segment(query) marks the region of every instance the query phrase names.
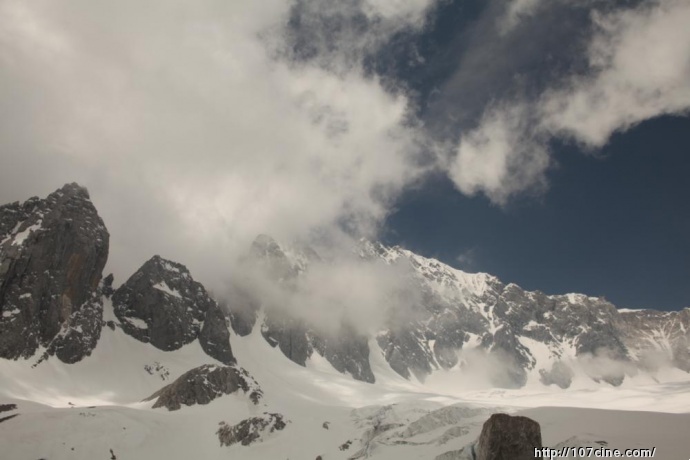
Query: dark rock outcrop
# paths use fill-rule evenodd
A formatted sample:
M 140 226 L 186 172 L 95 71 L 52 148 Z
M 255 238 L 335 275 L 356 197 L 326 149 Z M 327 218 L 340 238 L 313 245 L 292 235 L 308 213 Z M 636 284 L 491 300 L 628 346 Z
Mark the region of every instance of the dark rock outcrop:
M 367 336 L 358 332 L 350 323 L 342 322 L 340 329 L 331 334 L 324 333 L 319 335 L 312 332 L 312 342 L 315 349 L 328 360 L 335 369 L 342 373 L 349 373 L 354 379 L 370 383 L 375 383 L 375 377 L 370 367 L 369 354 L 370 353 Z
M 421 380 L 432 371 L 433 354 L 422 331 L 418 328 L 412 327 L 403 328 L 399 327 L 395 327 L 382 332 L 377 337 L 378 344 L 384 352 L 385 359 L 396 372 L 408 380 L 413 375 Z
M 335 369 L 343 373 L 348 373 L 356 379 L 374 384 L 375 378 L 369 363 L 369 349 L 366 335 L 360 334 L 350 324 L 343 322 L 337 331 L 322 332 L 308 326 L 306 322 L 284 311 L 268 308 L 266 313 L 261 332 L 266 341 L 273 347 L 278 347 L 287 358 L 304 367 L 307 360 L 315 351 L 328 360 Z
M 97 290 L 108 255 L 109 234 L 91 201 L 86 189 L 76 184 L 68 184 L 42 200 L 34 197 L 23 203 L 13 203 L 0 207 L 0 340 L 0 357 L 12 359 L 32 357 L 40 345 L 63 361 L 70 363 L 77 362 L 90 354 L 100 335 L 102 312 Z
M 80 309 L 72 313 L 47 349 L 47 354 L 56 356 L 62 361 L 70 364 L 78 362 L 84 357 L 89 355 L 96 346 L 99 339 L 103 325 L 103 305 L 100 291 L 97 291 L 88 302 L 84 303 Z
M 313 354 L 313 349 L 309 335 L 309 329 L 304 321 L 280 309 L 268 307 L 266 311 L 264 322 L 262 325 L 261 332 L 266 341 L 273 347 L 278 346 L 285 356 L 294 362 L 302 366 L 306 366 L 306 360 Z
M 265 413 L 258 417 L 254 417 L 246 419 L 235 425 L 229 425 L 224 422 L 220 422 L 220 427 L 216 433 L 219 439 L 221 446 L 230 446 L 236 444 L 247 446 L 262 440 L 262 437 L 269 433 L 282 430 L 287 426 L 286 421 L 281 414 L 273 413 Z
M 234 366 L 203 365 L 185 373 L 172 383 L 164 387 L 149 397 L 144 401 L 156 400 L 152 408 L 164 407 L 171 411 L 180 409 L 182 405 L 190 406 L 198 404 L 204 405 L 221 396 L 235 393 L 241 390 L 256 405 L 262 396 L 262 392 L 257 382 L 244 369 Z
M 224 315 L 218 306 L 214 304 L 207 310 L 204 322 L 199 335 L 199 341 L 203 350 L 210 356 L 225 364 L 231 364 L 236 362 L 230 346 L 230 338 L 228 326 Z
M 232 329 L 235 333 L 241 337 L 249 335 L 252 331 L 257 320 L 258 312 L 260 308 L 260 303 L 248 289 L 236 283 L 231 283 L 223 301 L 221 305 L 222 310 L 228 313 Z
M 476 446 L 477 460 L 523 460 L 541 458 L 535 456 L 535 448 L 542 448 L 541 432 L 539 423 L 529 418 L 522 416 L 512 416 L 505 414 L 493 414 L 484 424 Z
M 113 303 L 115 314 L 120 321 L 124 332 L 143 342 L 149 342 L 157 348 L 167 351 L 175 350 L 197 339 L 206 353 L 225 364 L 231 364 L 235 362 L 229 342 L 229 331 L 225 321 L 225 317 L 217 303 L 211 298 L 203 286 L 194 280 L 184 265 L 163 259 L 159 256 L 155 256 L 149 260 L 113 294 Z

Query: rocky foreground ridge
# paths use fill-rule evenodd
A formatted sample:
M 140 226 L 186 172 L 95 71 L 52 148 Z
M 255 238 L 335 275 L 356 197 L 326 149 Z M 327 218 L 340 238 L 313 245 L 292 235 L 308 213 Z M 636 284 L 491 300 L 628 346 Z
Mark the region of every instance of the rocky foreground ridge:
M 116 327 L 103 321 L 103 301 L 111 298 L 120 328 L 128 335 L 166 351 L 175 350 L 197 339 L 207 355 L 226 365 L 234 364 L 225 315 L 201 284 L 195 281 L 183 265 L 154 256 L 115 291 L 112 286 L 112 274 L 104 278 L 102 272 L 107 260 L 109 236 L 107 229 L 90 200 L 87 190 L 76 184 L 68 184 L 44 199 L 32 198 L 23 203 L 13 203 L 0 207 L 0 357 L 9 359 L 30 358 L 40 352 L 40 361 L 53 356 L 66 363 L 75 363 L 89 356 L 97 345 L 103 326 Z
M 98 287 L 108 255 L 109 233 L 90 200 L 87 190 L 75 184 L 68 184 L 43 199 L 33 197 L 23 203 L 11 203 L 0 207 L 0 306 L 2 313 L 0 320 L 0 357 L 11 359 L 28 358 L 34 355 L 41 346 L 64 362 L 73 363 L 89 355 L 100 335 L 102 311 Z
M 604 299 L 577 294 L 553 295 L 526 291 L 514 284 L 505 284 L 491 275 L 466 273 L 404 249 L 363 241 L 353 252 L 360 261 L 396 266 L 409 289 L 415 292 L 412 314 L 391 309 L 375 334 L 361 332 L 345 314 L 334 329 L 327 330 L 278 305 L 266 304 L 245 285 L 221 307 L 181 264 L 154 256 L 116 290 L 111 276 L 103 278 L 102 270 L 107 260 L 109 234 L 84 188 L 70 183 L 45 198 L 0 206 L 0 358 L 25 360 L 38 354 L 72 364 L 85 358 L 96 348 L 103 327 L 116 325 L 103 322 L 103 301 L 111 299 L 121 330 L 135 339 L 169 352 L 197 340 L 205 352 L 224 366 L 236 365 L 230 343 L 230 329 L 242 337 L 258 328 L 264 339 L 302 367 L 316 352 L 338 370 L 366 383 L 377 381 L 371 367 L 372 353 L 381 353 L 392 369 L 405 378 L 422 380 L 438 370 L 465 369 L 472 365 L 468 353 L 475 352 L 499 364 L 490 378 L 495 386 L 520 387 L 534 374 L 546 385 L 570 386 L 579 365 L 592 379 L 616 385 L 637 371 L 653 371 L 662 363 L 690 373 L 690 308 L 678 312 L 622 311 Z M 283 246 L 264 234 L 252 244 L 249 259 L 264 272 L 270 282 L 289 289 L 307 273 L 331 263 L 308 246 Z M 600 361 L 617 365 L 596 365 Z

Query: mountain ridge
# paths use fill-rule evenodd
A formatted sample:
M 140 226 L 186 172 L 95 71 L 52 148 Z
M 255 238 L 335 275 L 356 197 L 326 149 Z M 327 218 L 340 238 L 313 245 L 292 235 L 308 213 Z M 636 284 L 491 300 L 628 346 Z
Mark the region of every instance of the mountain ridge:
M 345 258 L 323 257 L 307 246 L 283 247 L 264 234 L 242 260 L 243 276 L 232 280 L 234 297 L 215 299 L 184 265 L 154 255 L 115 289 L 112 275 L 102 276 L 102 267 L 82 264 L 77 279 L 98 280 L 84 286 L 85 301 L 67 315 L 52 317 L 52 334 L 43 342 L 10 348 L 13 357 L 0 359 L 0 406 L 11 408 L 10 415 L 1 418 L 0 438 L 8 458 L 90 459 L 95 458 L 225 458 L 229 455 L 252 460 L 280 458 L 379 459 L 417 458 L 472 459 L 480 429 L 490 413 L 515 411 L 533 405 L 599 407 L 602 403 L 619 411 L 582 412 L 567 407 L 531 410 L 529 417 L 559 429 L 544 430 L 544 445 L 590 446 L 594 441 L 617 447 L 629 446 L 631 441 L 648 443 L 672 433 L 672 441 L 658 450 L 673 459 L 686 450 L 681 426 L 687 426 L 687 372 L 673 366 L 685 366 L 688 309 L 682 312 L 618 312 L 613 305 L 596 298 L 576 295 L 551 296 L 525 290 L 486 274 L 468 274 L 401 248 L 359 242 Z M 18 276 L 0 278 L 0 283 L 15 290 L 10 303 L 0 303 L 0 341 L 12 336 L 17 315 L 28 315 L 38 331 L 42 314 L 22 311 L 14 300 L 34 288 L 37 275 L 56 280 L 38 305 L 38 312 L 53 309 L 52 295 L 69 291 L 71 277 L 61 277 L 74 253 L 91 254 L 107 240 L 85 189 L 68 186 L 75 198 L 67 208 L 90 217 L 62 226 L 36 226 L 46 201 L 37 198 L 0 208 L 0 222 L 11 222 L 0 227 L 0 265 L 9 266 L 25 254 L 58 254 L 48 272 L 6 270 Z M 597 356 L 588 351 L 615 338 L 625 356 Z M 366 301 L 365 309 L 352 310 L 352 299 Z M 56 251 L 64 241 L 73 241 L 70 251 Z M 373 298 L 360 295 L 367 290 L 375 291 Z M 626 436 L 621 439 L 619 426 L 625 426 Z M 16 209 L 27 210 L 17 220 Z
M 329 305 L 319 305 L 334 326 L 327 328 L 281 305 L 302 289 L 305 277 L 341 262 L 322 257 L 312 248 L 303 244 L 293 247 L 280 244 L 268 235 L 259 235 L 247 252 L 246 266 L 260 273 L 283 300 L 268 302 L 249 286 L 239 286 L 241 293 L 218 304 L 182 264 L 154 256 L 115 290 L 110 277 L 89 284 L 88 302 L 50 327 L 57 332 L 40 343 L 47 350 L 43 359 L 54 354 L 67 363 L 85 358 L 96 345 L 103 322 L 103 298 L 112 298 L 115 314 L 124 333 L 164 350 L 172 350 L 197 339 L 207 354 L 225 365 L 236 363 L 230 345 L 229 330 L 243 337 L 258 327 L 264 339 L 301 367 L 316 353 L 326 359 L 337 371 L 373 384 L 377 376 L 372 372 L 369 339 L 376 340 L 388 365 L 403 378 L 422 382 L 440 372 L 470 373 L 478 357 L 495 364 L 486 377 L 492 385 L 509 388 L 520 387 L 536 377 L 542 384 L 569 387 L 577 373 L 615 386 L 639 372 L 654 373 L 661 363 L 690 373 L 690 308 L 678 312 L 620 311 L 604 299 L 581 294 L 547 295 L 538 291 L 526 291 L 514 283 L 505 284 L 492 274 L 468 273 L 400 247 L 361 239 L 351 252 L 355 260 L 349 270 L 369 269 L 390 270 L 402 292 L 381 290 L 409 304 L 407 310 L 381 307 L 381 319 L 375 330 L 361 331 L 345 309 L 328 311 Z M 48 231 L 36 225 L 48 212 L 60 217 L 69 210 L 72 221 L 83 213 L 83 224 L 64 226 L 52 231 L 60 241 L 76 227 L 80 250 L 87 252 L 106 246 L 109 235 L 83 187 L 70 183 L 44 200 L 32 198 L 22 204 L 16 203 L 0 207 L 0 267 L 16 266 L 17 255 L 43 244 L 39 236 Z M 3 301 L 0 331 L 5 342 L 11 337 L 18 300 Z M 108 249 L 95 266 L 87 265 L 78 275 L 85 279 L 100 280 Z M 38 345 L 19 350 L 2 347 L 3 356 L 13 358 L 34 356 Z M 8 292 L 17 281 L 5 267 L 2 292 Z M 61 274 L 75 256 L 67 254 L 55 270 Z M 66 281 L 56 288 L 67 292 L 70 284 Z

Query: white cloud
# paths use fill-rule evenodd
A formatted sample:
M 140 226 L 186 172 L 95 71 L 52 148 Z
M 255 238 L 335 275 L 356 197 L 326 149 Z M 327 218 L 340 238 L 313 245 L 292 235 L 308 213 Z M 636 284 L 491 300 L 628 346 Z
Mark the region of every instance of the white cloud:
M 547 140 L 554 137 L 570 138 L 590 148 L 601 148 L 616 131 L 624 131 L 643 121 L 665 114 L 687 114 L 690 109 L 690 4 L 683 0 L 661 0 L 641 4 L 635 8 L 614 11 L 607 14 L 593 12 L 596 31 L 590 41 L 588 50 L 589 68 L 586 74 L 568 77 L 554 83 L 535 100 L 520 100 L 486 109 L 479 126 L 461 135 L 455 158 L 447 164 L 448 174 L 460 191 L 468 195 L 483 193 L 496 204 L 503 204 L 513 196 L 527 190 L 546 186 L 546 173 L 551 163 Z M 539 4 L 534 1 L 515 1 L 509 10 L 526 8 L 531 13 Z
M 575 78 L 562 88 L 545 95 L 542 106 L 545 129 L 560 135 L 565 134 L 593 147 L 602 147 L 615 131 L 625 130 L 637 123 L 660 115 L 686 113 L 690 108 L 690 12 L 690 3 L 683 0 L 662 0 L 644 3 L 636 9 L 596 16 L 597 32 L 591 43 L 589 53 L 591 72 L 588 76 Z
M 457 149 L 457 153 L 449 167 L 449 175 L 458 189 L 466 195 L 473 195 L 482 192 L 494 202 L 503 204 L 514 194 L 539 185 L 549 164 L 549 156 L 544 146 L 529 130 L 529 119 L 524 107 L 514 105 L 513 107 L 492 109 L 486 114 L 477 128 L 462 135 Z
M 0 195 L 4 201 L 48 193 L 66 182 L 77 181 L 87 186 L 112 235 L 110 266 L 121 281 L 154 252 L 184 262 L 204 280 L 213 275 L 259 233 L 269 233 L 286 240 L 316 232 L 338 232 L 344 220 L 360 234 L 373 232 L 386 214 L 391 199 L 421 172 L 415 165 L 417 129 L 409 124 L 405 94 L 389 92 L 376 78 L 366 77 L 356 60 L 334 71 L 314 63 L 289 61 L 281 52 L 291 3 L 275 0 L 248 2 L 120 2 L 116 5 L 101 1 L 31 2 L 0 0 L 0 118 L 0 147 L 4 166 L 0 172 Z M 379 35 L 419 18 L 409 15 L 389 21 L 389 29 L 371 31 Z M 340 43 L 345 54 L 358 49 L 356 44 Z M 372 43 L 382 40 L 380 35 L 365 38 Z

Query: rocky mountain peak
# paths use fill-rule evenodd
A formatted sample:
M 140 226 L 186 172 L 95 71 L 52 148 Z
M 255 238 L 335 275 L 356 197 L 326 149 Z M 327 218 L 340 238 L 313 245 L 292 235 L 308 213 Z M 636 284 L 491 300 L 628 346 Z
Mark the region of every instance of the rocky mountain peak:
M 189 271 L 184 265 L 168 260 L 156 255 L 143 264 L 112 296 L 114 311 L 124 332 L 141 341 L 150 343 L 160 349 L 168 351 L 177 349 L 197 339 L 208 354 L 226 364 L 235 363 L 229 341 L 229 333 L 223 312 L 201 284 L 193 279 Z
M 108 255 L 109 235 L 102 220 L 90 200 L 87 189 L 76 184 L 67 184 L 44 199 L 33 197 L 22 203 L 16 202 L 0 207 L 0 306 L 2 313 L 0 320 L 0 352 L 4 358 L 31 357 L 40 345 L 44 347 L 64 361 L 75 362 L 88 355 L 98 339 L 101 315 L 97 290 Z M 68 331 L 83 331 L 79 335 Z M 54 339 L 61 343 L 57 348 Z

